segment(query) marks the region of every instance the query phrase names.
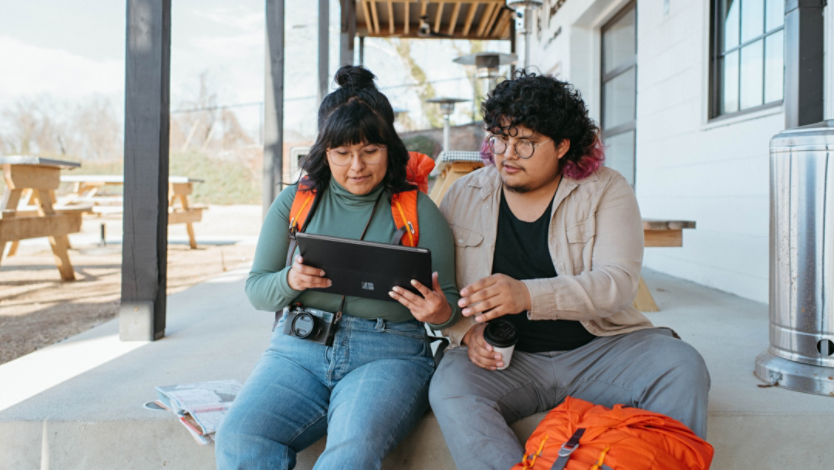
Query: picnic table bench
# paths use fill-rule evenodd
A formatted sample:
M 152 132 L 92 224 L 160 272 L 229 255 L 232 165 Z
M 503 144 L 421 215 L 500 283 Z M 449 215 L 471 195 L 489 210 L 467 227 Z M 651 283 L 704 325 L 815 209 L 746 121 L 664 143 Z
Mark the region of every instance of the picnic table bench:
M 86 206 L 67 207 L 57 204 L 54 191 L 60 186 L 60 169 L 73 169 L 79 167 L 78 163 L 24 156 L 0 157 L 0 161 L 6 186 L 0 206 L 0 262 L 5 251 L 6 243 L 13 243 L 9 253 L 13 255 L 20 240 L 44 237 L 48 237 L 55 259 L 56 265 L 63 280 L 75 280 L 75 274 L 68 255 L 69 242 L 67 234 L 79 232 L 81 228 L 82 214 L 90 208 Z
M 72 193 L 61 201 L 70 207 L 75 204 L 90 204 L 89 213 L 100 215 L 118 213 L 122 211 L 123 198 L 118 196 L 107 196 L 99 194 L 102 189 L 108 186 L 121 186 L 125 183 L 122 175 L 66 175 L 61 177 L 62 182 L 75 184 Z M 190 247 L 195 250 L 197 246 L 193 223 L 202 221 L 202 211 L 208 209 L 206 205 L 191 204 L 187 197 L 193 193 L 193 184 L 203 182 L 203 180 L 180 176 L 169 176 L 169 206 L 168 225 L 185 224 L 189 238 Z

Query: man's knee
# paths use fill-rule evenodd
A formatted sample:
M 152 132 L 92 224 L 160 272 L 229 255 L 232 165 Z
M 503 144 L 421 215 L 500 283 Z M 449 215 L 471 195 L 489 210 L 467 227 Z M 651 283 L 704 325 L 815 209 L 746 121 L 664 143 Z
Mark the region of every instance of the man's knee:
M 693 346 L 679 339 L 663 335 L 652 335 L 648 338 L 651 355 L 656 358 L 657 368 L 656 375 L 669 383 L 670 386 L 679 391 L 687 391 L 691 394 L 706 394 L 710 387 L 710 375 L 706 364 L 702 356 Z

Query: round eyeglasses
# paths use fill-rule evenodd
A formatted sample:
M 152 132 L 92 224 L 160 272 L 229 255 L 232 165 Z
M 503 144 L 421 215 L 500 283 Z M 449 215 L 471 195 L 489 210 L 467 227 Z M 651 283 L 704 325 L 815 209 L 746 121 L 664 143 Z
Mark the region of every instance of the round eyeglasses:
M 327 152 L 331 162 L 332 163 L 339 166 L 344 166 L 348 165 L 352 162 L 354 153 L 358 153 L 360 159 L 366 164 L 376 164 L 380 162 L 386 148 L 385 146 L 377 145 L 373 145 L 364 148 L 357 152 L 353 152 L 346 148 L 337 148 L 328 150 Z
M 516 155 L 523 159 L 528 159 L 532 157 L 536 148 L 551 141 L 553 139 L 549 139 L 545 141 L 535 144 L 527 140 L 517 140 L 513 145 Z M 504 155 L 509 145 L 508 143 L 499 137 L 492 135 L 488 141 L 490 149 L 494 154 Z

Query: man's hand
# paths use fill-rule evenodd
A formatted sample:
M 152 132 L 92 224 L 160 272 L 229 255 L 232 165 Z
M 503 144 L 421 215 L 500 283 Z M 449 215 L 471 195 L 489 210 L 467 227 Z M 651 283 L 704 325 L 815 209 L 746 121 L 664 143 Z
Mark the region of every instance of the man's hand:
M 302 264 L 304 259 L 300 256 L 297 256 L 292 267 L 288 273 L 287 278 L 288 283 L 291 288 L 297 291 L 301 291 L 312 288 L 328 288 L 332 283 L 330 280 L 324 277 L 325 273 L 323 270 Z
M 480 367 L 489 370 L 495 370 L 499 367 L 503 366 L 502 356 L 494 351 L 492 346 L 485 341 L 484 336 L 485 324 L 477 324 L 470 328 L 463 338 L 462 343 L 468 347 L 468 355 L 471 362 Z
M 504 315 L 521 313 L 531 308 L 531 300 L 529 292 L 524 283 L 503 274 L 494 274 L 469 285 L 460 291 L 461 297 L 458 304 L 463 308 L 462 312 L 464 316 L 476 315 L 475 321 L 482 323 Z
M 432 275 L 433 291 L 426 287 L 416 280 L 412 280 L 411 283 L 423 296 L 417 295 L 405 289 L 398 287 L 394 287 L 392 292 L 388 292 L 390 296 L 408 308 L 414 317 L 419 321 L 438 325 L 446 322 L 451 318 L 452 310 L 439 283 L 437 271 Z

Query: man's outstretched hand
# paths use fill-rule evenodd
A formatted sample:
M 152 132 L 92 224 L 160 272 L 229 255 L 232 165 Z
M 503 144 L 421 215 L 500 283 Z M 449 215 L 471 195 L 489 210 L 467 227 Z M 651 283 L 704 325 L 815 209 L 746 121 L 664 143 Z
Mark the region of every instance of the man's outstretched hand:
M 504 274 L 493 274 L 463 288 L 460 293 L 461 297 L 458 303 L 462 309 L 462 314 L 467 317 L 474 315 L 477 322 L 482 323 L 507 314 L 517 314 L 529 310 L 531 306 L 531 300 L 529 292 L 525 284 Z

